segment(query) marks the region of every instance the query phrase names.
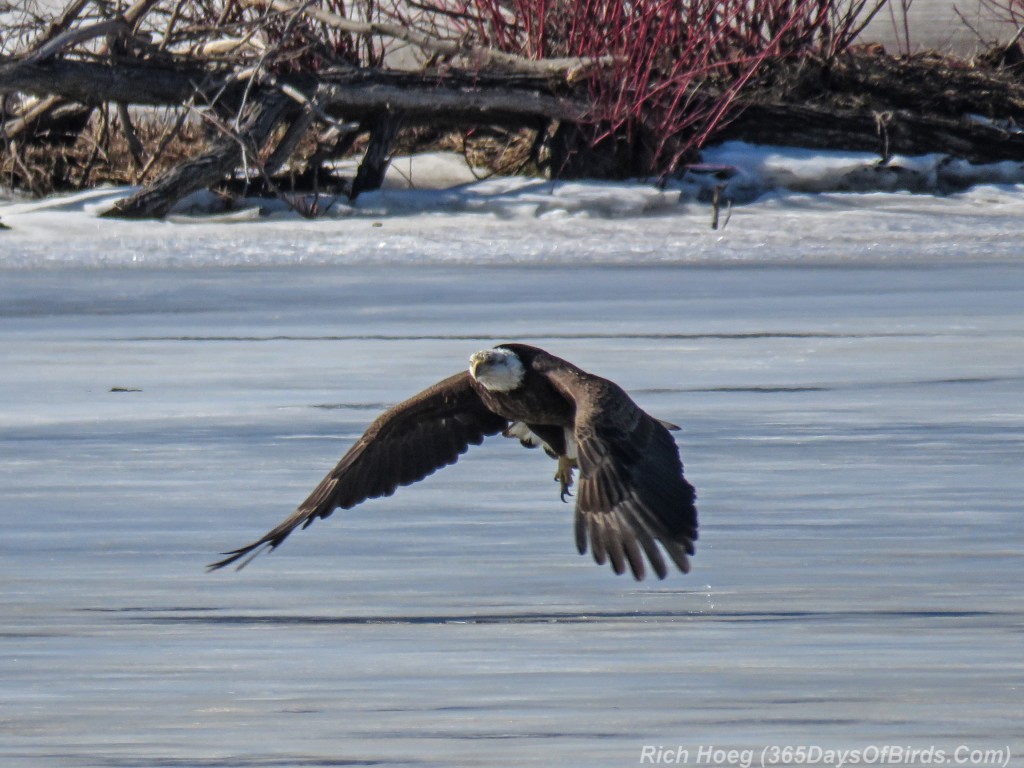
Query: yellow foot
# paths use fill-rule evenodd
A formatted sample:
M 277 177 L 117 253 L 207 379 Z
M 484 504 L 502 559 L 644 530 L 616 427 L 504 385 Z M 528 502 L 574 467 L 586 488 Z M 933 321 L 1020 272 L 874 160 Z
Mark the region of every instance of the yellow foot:
M 561 499 L 564 503 L 567 496 L 571 496 L 570 489 L 573 484 L 573 474 L 574 462 L 570 459 L 564 456 L 558 456 L 558 468 L 553 478 L 560 483 Z

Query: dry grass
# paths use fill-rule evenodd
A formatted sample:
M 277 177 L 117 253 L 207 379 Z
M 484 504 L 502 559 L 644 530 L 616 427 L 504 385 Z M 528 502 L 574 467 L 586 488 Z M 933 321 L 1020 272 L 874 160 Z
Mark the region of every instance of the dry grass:
M 136 158 L 118 118 L 105 109 L 96 109 L 88 113 L 83 126 L 67 135 L 53 130 L 47 136 L 34 136 L 6 142 L 0 155 L 0 185 L 40 195 L 78 190 L 100 185 L 136 185 L 152 180 L 192 155 L 205 139 L 204 130 L 196 120 L 184 119 L 179 111 L 150 111 L 131 116 L 132 130 L 143 150 Z M 79 126 L 85 111 L 78 109 L 75 114 Z

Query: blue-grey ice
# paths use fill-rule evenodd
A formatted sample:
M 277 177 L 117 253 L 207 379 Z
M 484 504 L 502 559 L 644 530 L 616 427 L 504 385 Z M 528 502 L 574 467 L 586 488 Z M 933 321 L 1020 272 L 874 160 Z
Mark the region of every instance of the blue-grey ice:
M 83 201 L 9 204 L 0 214 L 13 229 L 0 236 L 0 764 L 13 766 L 636 766 L 656 754 L 684 765 L 739 764 L 747 753 L 785 764 L 836 765 L 828 750 L 858 750 L 863 763 L 925 749 L 1014 765 L 1024 760 L 1024 514 L 1024 191 L 1004 184 L 945 198 L 904 195 L 776 195 L 733 211 L 728 227 L 712 233 L 698 204 L 661 207 L 655 191 L 635 185 L 610 209 L 622 187 L 511 191 L 476 212 L 463 203 L 488 189 L 462 190 L 458 211 L 381 193 L 379 210 L 322 220 L 174 221 L 142 225 L 96 219 Z M 205 572 L 217 553 L 257 537 L 287 514 L 381 410 L 464 366 L 469 353 L 508 339 L 532 342 L 622 384 L 647 411 L 683 426 L 676 436 L 698 497 L 702 531 L 691 573 L 636 584 L 574 552 L 571 507 L 560 503 L 549 459 L 497 437 L 422 483 L 316 523 L 240 572 Z

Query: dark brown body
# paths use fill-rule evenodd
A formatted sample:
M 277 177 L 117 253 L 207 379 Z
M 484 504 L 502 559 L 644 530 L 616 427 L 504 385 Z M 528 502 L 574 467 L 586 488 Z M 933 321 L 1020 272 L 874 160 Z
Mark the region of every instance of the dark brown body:
M 518 344 L 506 344 L 502 347 L 514 350 L 524 364 L 526 371 L 522 387 L 511 392 L 493 392 L 471 379 L 474 388 L 488 409 L 512 422 L 523 422 L 559 456 L 566 456 L 567 449 L 564 430 L 574 428 L 576 409 L 575 402 L 558 390 L 543 373 L 559 366 L 569 375 L 578 376 L 582 382 L 585 373 L 571 364 L 536 348 Z

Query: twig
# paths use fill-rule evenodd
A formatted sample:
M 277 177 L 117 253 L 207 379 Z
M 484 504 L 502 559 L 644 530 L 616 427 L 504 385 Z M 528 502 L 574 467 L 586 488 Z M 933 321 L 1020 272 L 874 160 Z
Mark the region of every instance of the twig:
M 150 158 L 140 172 L 138 178 L 138 183 L 142 183 L 148 175 L 153 166 L 162 156 L 165 150 L 170 143 L 180 132 L 189 114 L 188 108 L 180 111 L 173 126 L 164 132 L 157 147 Z M 193 102 L 189 102 L 186 106 L 190 108 Z
M 132 182 L 137 182 L 138 175 L 143 167 L 145 150 L 135 130 L 131 120 L 127 104 L 123 102 L 117 102 L 116 109 L 122 132 L 126 140 L 132 160 L 134 174 L 135 178 Z
M 873 115 L 875 122 L 879 140 L 879 146 L 878 150 L 880 157 L 879 165 L 884 165 L 888 163 L 891 157 L 891 153 L 889 139 L 889 127 L 894 117 L 892 111 L 876 112 Z
M 720 183 L 713 188 L 711 201 L 712 205 L 711 230 L 717 230 L 719 226 L 719 222 L 721 198 L 721 194 L 725 187 L 725 183 Z
M 100 155 L 107 159 L 102 147 L 102 144 L 106 142 L 108 136 L 109 122 L 109 117 L 106 109 L 101 109 L 100 113 L 102 117 L 101 128 L 101 133 L 93 142 L 93 149 L 83 170 L 80 186 L 84 187 L 87 184 L 97 160 Z
M 175 4 L 170 14 L 162 36 L 157 49 L 159 51 L 164 51 L 172 38 L 172 33 L 181 15 L 181 10 L 188 0 L 179 0 Z
M 864 9 L 870 0 L 857 0 L 853 4 L 849 5 L 832 27 L 826 50 L 826 58 L 831 59 L 848 47 L 851 42 L 856 39 L 887 4 L 890 0 L 873 0 L 873 5 L 865 14 Z
M 26 164 L 17 142 L 11 141 L 9 145 L 10 154 L 14 163 L 21 171 L 23 175 L 24 181 L 29 187 L 29 189 L 34 195 L 38 195 L 41 191 L 37 180 L 39 175 L 29 168 Z
M 60 18 L 50 24 L 44 35 L 29 46 L 29 50 L 36 50 L 58 36 L 67 29 L 78 17 L 91 0 L 76 0 L 65 9 Z
M 273 75 L 267 74 L 266 62 L 270 59 L 271 55 L 281 49 L 308 4 L 310 0 L 306 0 L 306 3 L 291 10 L 278 44 L 275 48 L 264 50 L 253 67 L 245 71 L 251 73 L 246 84 L 245 90 L 236 116 L 235 125 L 237 129 L 244 107 L 249 98 L 253 85 Z M 241 78 L 243 74 L 239 73 L 237 77 Z

